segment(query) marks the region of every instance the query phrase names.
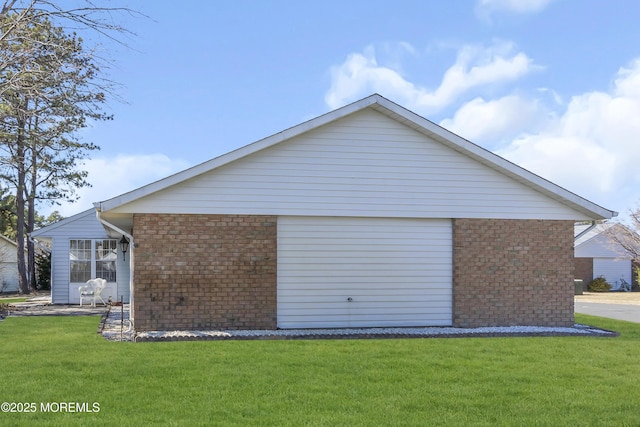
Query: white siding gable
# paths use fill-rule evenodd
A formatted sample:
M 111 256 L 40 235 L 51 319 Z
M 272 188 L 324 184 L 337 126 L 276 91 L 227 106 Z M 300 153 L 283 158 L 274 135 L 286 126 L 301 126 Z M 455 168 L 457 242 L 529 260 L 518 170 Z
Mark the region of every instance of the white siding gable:
M 442 218 L 583 219 L 584 215 L 520 182 L 372 109 L 365 109 L 194 177 L 112 209 L 112 213 L 197 213 L 345 216 Z
M 630 256 L 616 240 L 613 236 L 617 236 L 622 240 L 626 234 L 625 228 L 619 224 L 609 222 L 595 225 L 590 227 L 578 234 L 575 240 L 575 257 L 598 258 L 617 258 L 630 259 Z M 575 230 L 580 232 L 580 226 L 576 226 Z
M 598 235 L 580 245 L 575 248 L 575 257 L 600 258 L 631 258 L 620 245 L 603 233 Z
M 19 285 L 17 263 L 17 244 L 11 241 L 4 236 L 0 236 L 0 290 L 7 292 L 17 292 L 19 289 Z
M 90 209 L 85 211 L 44 228 L 31 234 L 38 237 L 40 235 L 49 237 L 78 238 L 107 238 L 104 228 L 96 218 L 96 213 L 94 209 Z

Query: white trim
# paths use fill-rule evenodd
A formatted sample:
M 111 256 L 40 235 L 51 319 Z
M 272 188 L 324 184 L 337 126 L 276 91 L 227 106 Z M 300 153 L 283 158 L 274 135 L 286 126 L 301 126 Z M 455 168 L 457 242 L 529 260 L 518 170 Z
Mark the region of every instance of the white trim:
M 134 268 L 135 264 L 134 259 L 134 238 L 132 234 L 126 232 L 102 218 L 101 211 L 96 209 L 96 218 L 103 226 L 123 235 L 129 240 L 129 302 L 130 306 L 129 319 L 129 330 L 135 330 L 135 324 L 134 317 L 135 319 L 134 296 Z

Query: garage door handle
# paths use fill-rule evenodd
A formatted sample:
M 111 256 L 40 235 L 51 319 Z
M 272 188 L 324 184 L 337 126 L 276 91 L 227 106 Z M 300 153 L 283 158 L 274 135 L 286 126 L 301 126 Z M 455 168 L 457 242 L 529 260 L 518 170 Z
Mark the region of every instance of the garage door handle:
M 352 302 L 353 301 L 352 297 L 348 297 L 347 300 L 348 302 Z

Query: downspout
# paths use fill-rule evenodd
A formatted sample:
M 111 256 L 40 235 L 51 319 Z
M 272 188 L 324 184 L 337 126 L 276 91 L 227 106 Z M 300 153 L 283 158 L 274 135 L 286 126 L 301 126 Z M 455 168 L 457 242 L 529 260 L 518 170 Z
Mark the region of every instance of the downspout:
M 590 226 L 584 230 L 574 237 L 574 241 L 578 239 L 580 237 L 584 235 L 588 232 L 595 228 L 598 224 L 596 220 L 592 221 Z M 617 216 L 617 211 L 616 214 Z
M 134 240 L 133 235 L 125 231 L 103 219 L 102 216 L 101 208 L 96 206 L 96 216 L 99 222 L 104 226 L 112 230 L 125 236 L 129 240 L 130 248 L 129 252 L 130 254 L 129 267 L 130 271 L 129 284 L 130 291 L 129 306 L 130 313 L 129 316 L 130 330 L 135 332 L 134 321 L 134 281 L 133 283 L 134 275 Z

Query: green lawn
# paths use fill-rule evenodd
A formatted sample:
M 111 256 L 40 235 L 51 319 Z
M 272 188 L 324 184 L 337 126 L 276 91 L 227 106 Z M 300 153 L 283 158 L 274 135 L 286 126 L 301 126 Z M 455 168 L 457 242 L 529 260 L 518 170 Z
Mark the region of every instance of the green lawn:
M 135 425 L 222 425 L 307 426 L 468 425 L 615 426 L 640 424 L 640 325 L 578 315 L 577 321 L 621 332 L 618 338 L 558 337 L 349 340 L 281 340 L 134 343 L 107 342 L 95 333 L 99 317 L 16 317 L 0 322 L 0 402 L 36 403 L 37 413 L 0 413 L 0 425 Z M 61 402 L 98 403 L 99 413 L 42 413 L 40 403 L 56 409 Z
M 28 299 L 25 297 L 7 297 L 5 298 L 0 298 L 0 303 L 5 304 L 17 303 L 22 302 L 24 302 Z

